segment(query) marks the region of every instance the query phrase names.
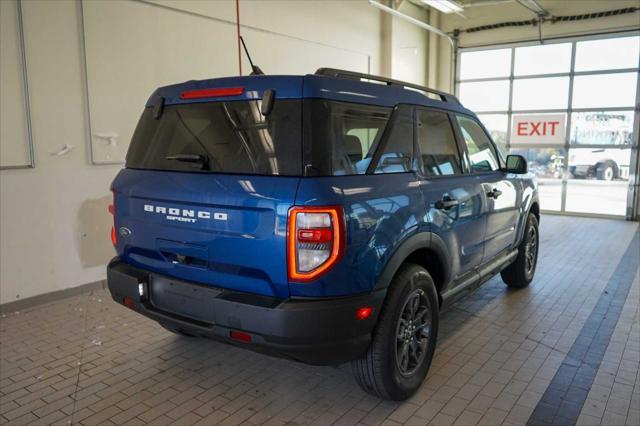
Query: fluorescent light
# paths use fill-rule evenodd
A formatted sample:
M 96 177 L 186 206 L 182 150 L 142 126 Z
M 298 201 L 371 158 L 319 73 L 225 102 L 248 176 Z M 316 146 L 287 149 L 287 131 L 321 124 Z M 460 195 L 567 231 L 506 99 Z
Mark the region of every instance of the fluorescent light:
M 463 8 L 458 4 L 451 0 L 422 0 L 422 2 L 444 13 L 453 13 L 462 12 Z

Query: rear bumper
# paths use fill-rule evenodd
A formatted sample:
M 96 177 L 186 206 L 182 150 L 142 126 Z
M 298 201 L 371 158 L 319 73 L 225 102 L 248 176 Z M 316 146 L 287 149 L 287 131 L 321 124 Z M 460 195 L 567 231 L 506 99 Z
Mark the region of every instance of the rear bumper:
M 371 334 L 385 296 L 385 290 L 356 296 L 326 299 L 293 299 L 284 300 L 205 286 L 155 274 L 123 262 L 116 256 L 107 267 L 108 286 L 114 300 L 122 305 L 128 297 L 130 307 L 141 314 L 162 323 L 190 334 L 208 337 L 250 349 L 313 364 L 323 365 L 336 364 L 361 357 L 367 351 L 371 338 Z M 366 306 L 374 308 L 372 315 L 364 320 L 358 320 L 355 315 L 357 309 Z M 242 342 L 230 338 L 231 331 L 239 331 L 251 335 L 251 342 Z M 143 291 L 142 297 L 139 291 L 140 285 Z

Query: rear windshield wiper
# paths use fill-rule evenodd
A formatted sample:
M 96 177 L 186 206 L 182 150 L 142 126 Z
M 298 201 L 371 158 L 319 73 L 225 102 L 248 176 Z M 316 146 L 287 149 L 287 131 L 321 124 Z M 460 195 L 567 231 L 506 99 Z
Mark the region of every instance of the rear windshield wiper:
M 174 155 L 165 157 L 166 160 L 172 160 L 191 163 L 196 163 L 201 165 L 201 169 L 203 170 L 208 168 L 209 160 L 207 156 L 196 154 L 178 154 Z

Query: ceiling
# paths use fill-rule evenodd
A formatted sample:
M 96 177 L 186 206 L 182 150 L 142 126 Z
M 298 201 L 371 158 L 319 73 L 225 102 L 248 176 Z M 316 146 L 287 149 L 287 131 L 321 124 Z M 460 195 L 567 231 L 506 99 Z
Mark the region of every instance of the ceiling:
M 461 14 L 445 14 L 445 19 L 447 30 L 455 28 L 466 28 L 471 26 L 484 25 L 506 20 L 526 20 L 536 18 L 536 13 L 522 5 L 516 0 L 459 0 L 458 2 L 464 9 Z M 634 7 L 639 7 L 638 0 L 591 0 L 569 1 L 547 0 L 535 0 L 552 16 L 558 16 L 582 14 Z M 421 0 L 411 0 L 416 4 Z

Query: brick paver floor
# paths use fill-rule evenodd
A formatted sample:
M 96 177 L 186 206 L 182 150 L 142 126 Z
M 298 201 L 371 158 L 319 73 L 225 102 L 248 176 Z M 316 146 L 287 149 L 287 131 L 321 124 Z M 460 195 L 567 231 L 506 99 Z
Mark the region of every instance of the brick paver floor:
M 383 401 L 363 393 L 351 377 L 349 366 L 315 367 L 273 358 L 212 341 L 177 337 L 147 319 L 113 302 L 107 292 L 99 291 L 5 315 L 0 318 L 0 424 L 15 425 L 84 424 L 153 425 L 314 424 L 500 425 L 530 424 L 534 411 L 545 416 L 543 396 L 561 377 L 556 375 L 585 334 L 583 327 L 611 284 L 626 252 L 636 250 L 633 281 L 627 297 L 618 304 L 619 319 L 608 327 L 610 339 L 587 389 L 580 395 L 578 425 L 640 425 L 640 332 L 638 259 L 640 251 L 634 239 L 639 224 L 621 221 L 551 216 L 543 216 L 541 223 L 541 251 L 536 277 L 529 289 L 508 290 L 498 276 L 462 300 L 442 316 L 438 348 L 427 380 L 414 397 L 402 403 Z

